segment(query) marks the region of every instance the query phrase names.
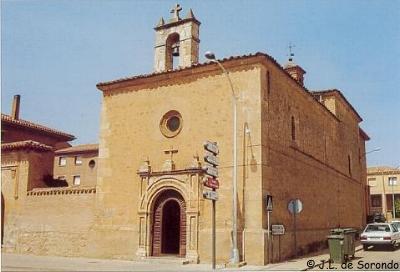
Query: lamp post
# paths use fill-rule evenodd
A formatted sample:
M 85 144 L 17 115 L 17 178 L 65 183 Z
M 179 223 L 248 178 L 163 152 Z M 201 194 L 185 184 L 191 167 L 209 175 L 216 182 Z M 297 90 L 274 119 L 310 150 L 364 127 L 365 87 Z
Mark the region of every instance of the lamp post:
M 239 253 L 237 245 L 237 196 L 236 198 L 237 192 L 237 98 L 235 94 L 232 82 L 228 72 L 225 68 L 216 58 L 214 52 L 207 51 L 204 56 L 212 62 L 217 63 L 225 75 L 228 80 L 231 89 L 233 112 L 233 174 L 232 172 L 233 178 L 232 203 L 233 206 L 232 211 L 232 242 L 231 261 L 230 259 L 231 264 L 239 264 Z
M 390 177 L 389 176 L 389 181 L 391 180 L 390 185 L 391 185 L 392 189 L 392 203 L 393 219 L 397 218 L 396 217 L 395 204 L 394 189 L 395 181 L 397 184 L 397 178 L 391 179 L 390 179 Z M 394 168 L 395 171 L 399 169 L 400 167 L 400 165 Z

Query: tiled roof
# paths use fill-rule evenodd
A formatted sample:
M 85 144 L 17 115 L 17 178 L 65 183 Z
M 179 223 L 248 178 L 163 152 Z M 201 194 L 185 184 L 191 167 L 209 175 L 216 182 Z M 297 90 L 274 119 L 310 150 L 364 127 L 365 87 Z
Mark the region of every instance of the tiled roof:
M 1 144 L 1 150 L 4 151 L 10 151 L 26 149 L 28 150 L 45 151 L 52 151 L 53 149 L 52 147 L 35 141 L 29 140 L 25 141 L 13 142 Z
M 318 95 L 332 95 L 336 93 L 337 94 L 340 96 L 356 115 L 360 120 L 361 122 L 362 120 L 362 118 L 361 117 L 351 104 L 345 97 L 342 93 L 342 92 L 336 89 L 329 89 L 327 90 L 321 90 L 311 91 L 311 93 L 313 96 Z
M 14 119 L 9 115 L 3 114 L 2 112 L 1 116 L 1 120 L 3 125 L 6 124 L 12 125 L 32 130 L 42 133 L 47 134 L 53 137 L 59 138 L 64 141 L 71 141 L 75 139 L 75 136 L 48 127 L 41 125 L 28 121 L 20 119 Z
M 372 167 L 368 167 L 367 169 L 367 173 L 369 174 L 373 174 L 393 173 L 395 172 L 400 174 L 400 170 L 399 167 L 383 166 L 376 166 Z
M 66 148 L 57 150 L 55 153 L 58 154 L 64 154 L 77 153 L 94 152 L 98 151 L 98 144 L 82 144 L 84 145 L 79 145 Z
M 197 67 L 201 67 L 209 65 L 215 65 L 215 63 L 210 61 L 207 61 L 209 62 L 193 64 L 192 66 L 188 67 L 180 67 L 176 69 L 172 69 L 170 70 L 145 74 L 129 77 L 121 78 L 119 79 L 106 82 L 101 82 L 96 85 L 98 87 L 109 85 L 125 81 L 137 79 L 142 78 L 148 78 L 153 76 L 174 73 L 185 70 L 189 70 Z M 218 60 L 222 63 L 228 61 L 245 59 L 253 57 L 262 56 L 267 58 L 277 65 L 282 69 L 283 69 L 277 61 L 273 58 L 265 53 L 257 52 L 258 53 L 238 56 L 232 56 L 228 58 L 225 58 Z

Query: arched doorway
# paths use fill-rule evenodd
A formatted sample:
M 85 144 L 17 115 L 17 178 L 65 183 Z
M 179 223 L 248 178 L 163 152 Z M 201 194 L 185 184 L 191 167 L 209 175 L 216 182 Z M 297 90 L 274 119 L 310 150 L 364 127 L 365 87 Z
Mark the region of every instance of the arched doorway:
M 153 208 L 152 233 L 152 256 L 159 256 L 168 254 L 183 257 L 186 255 L 186 208 L 184 199 L 176 190 L 166 190 L 159 195 L 155 200 Z

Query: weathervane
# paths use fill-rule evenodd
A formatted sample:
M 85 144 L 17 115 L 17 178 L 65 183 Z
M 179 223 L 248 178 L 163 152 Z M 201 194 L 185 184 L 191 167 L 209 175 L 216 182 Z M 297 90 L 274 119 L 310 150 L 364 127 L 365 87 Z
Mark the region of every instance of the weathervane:
M 289 61 L 292 61 L 294 56 L 293 49 L 295 46 L 293 43 L 289 42 L 288 48 L 289 50 Z

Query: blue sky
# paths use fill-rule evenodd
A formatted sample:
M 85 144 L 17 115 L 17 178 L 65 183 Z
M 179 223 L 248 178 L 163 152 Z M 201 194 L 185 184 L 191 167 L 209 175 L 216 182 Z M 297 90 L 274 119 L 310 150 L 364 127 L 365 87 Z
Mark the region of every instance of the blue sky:
M 307 71 L 305 84 L 309 90 L 339 88 L 364 119 L 361 125 L 371 137 L 366 150 L 382 149 L 367 155 L 369 165 L 400 165 L 400 93 L 400 1 L 339 1 L 259 1 L 179 1 L 183 9 L 181 15 L 185 16 L 189 8 L 193 9 L 195 16 L 202 22 L 200 30 L 200 54 L 212 49 L 219 58 L 262 51 L 272 56 L 281 64 L 286 63 L 289 42 L 295 43 L 295 60 Z M 101 94 L 95 87 L 96 83 L 128 76 L 152 72 L 153 64 L 154 27 L 160 17 L 170 18 L 169 10 L 177 1 L 162 1 L 48 0 L 6 1 L 2 0 L 1 5 L 2 46 L 1 61 L 2 112 L 9 113 L 12 96 L 17 93 L 22 95 L 21 106 L 21 118 L 33 121 L 74 134 L 79 138 L 73 144 L 97 142 L 100 116 Z

